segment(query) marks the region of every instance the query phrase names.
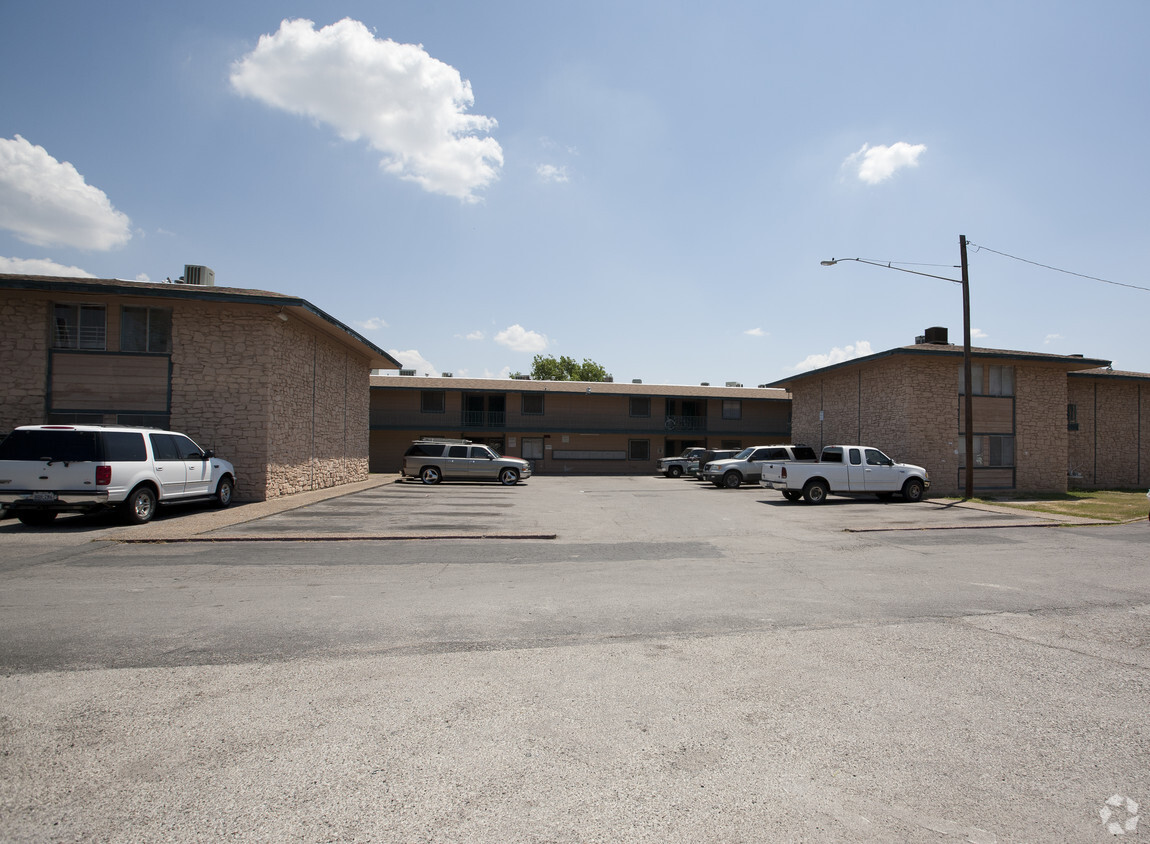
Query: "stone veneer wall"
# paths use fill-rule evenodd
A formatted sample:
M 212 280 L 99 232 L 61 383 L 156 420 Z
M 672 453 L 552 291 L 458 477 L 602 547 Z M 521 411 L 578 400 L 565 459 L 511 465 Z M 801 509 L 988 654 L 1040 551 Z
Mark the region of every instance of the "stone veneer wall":
M 1067 376 L 1065 369 L 1038 365 L 1020 366 L 1017 361 L 1002 360 L 1001 364 L 1014 364 L 1015 396 L 1015 444 L 1016 490 L 1031 492 L 1065 492 L 1067 488 L 1067 461 L 1068 445 L 1066 424 Z
M 924 466 L 932 478 L 931 494 L 952 494 L 957 491 L 958 398 L 957 391 L 959 362 L 922 357 L 901 356 L 876 361 L 865 367 L 850 367 L 796 382 L 792 387 L 792 441 L 807 444 L 819 449 L 832 444 L 863 444 L 880 448 L 896 460 Z
M 274 311 L 266 306 L 185 302 L 174 302 L 172 322 L 172 383 L 171 428 L 185 432 L 205 448 L 210 448 L 235 465 L 237 477 L 236 500 L 263 500 L 269 496 L 263 467 L 267 464 L 270 432 L 270 376 L 279 352 L 276 341 Z
M 1150 486 L 1150 381 L 1090 376 L 1069 378 L 1068 402 L 1077 406 L 1078 431 L 1068 432 L 1069 467 L 1082 477 L 1071 478 L 1071 485 L 1079 487 L 1129 488 Z
M 40 423 L 43 419 L 45 411 L 45 385 L 47 381 L 47 354 L 49 315 L 49 301 L 45 298 L 30 298 L 22 294 L 1 293 L 0 298 L 0 397 L 0 435 L 20 425 Z
M 274 326 L 276 357 L 270 369 L 270 441 L 273 445 L 268 458 L 266 484 L 268 498 L 368 479 L 369 471 L 369 433 L 370 369 L 369 360 L 293 318 Z

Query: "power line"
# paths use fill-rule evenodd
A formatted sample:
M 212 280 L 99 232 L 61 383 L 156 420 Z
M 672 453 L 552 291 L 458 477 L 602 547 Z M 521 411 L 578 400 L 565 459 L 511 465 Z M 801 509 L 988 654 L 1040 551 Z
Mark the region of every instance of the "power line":
M 1109 280 L 1059 268 L 1033 261 L 972 243 L 968 241 L 968 245 L 979 251 L 984 250 L 1008 258 L 1042 268 L 1082 278 L 1121 287 L 1150 292 L 1150 288 L 1124 283 Z

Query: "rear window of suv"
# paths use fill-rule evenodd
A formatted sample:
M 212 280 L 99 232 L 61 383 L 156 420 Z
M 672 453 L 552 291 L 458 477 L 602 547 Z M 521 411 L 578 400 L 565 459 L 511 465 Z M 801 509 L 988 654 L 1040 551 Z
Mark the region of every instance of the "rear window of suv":
M 405 456 L 430 457 L 439 457 L 443 455 L 445 445 L 441 443 L 415 443 L 406 451 Z
M 91 462 L 99 459 L 96 432 L 92 431 L 60 430 L 15 430 L 0 445 L 0 460 L 25 461 Z

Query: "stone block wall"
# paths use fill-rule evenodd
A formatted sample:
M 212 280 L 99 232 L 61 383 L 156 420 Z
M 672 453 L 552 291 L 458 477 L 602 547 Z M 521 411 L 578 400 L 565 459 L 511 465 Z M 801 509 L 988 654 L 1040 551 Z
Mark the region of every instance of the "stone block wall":
M 1015 365 L 1015 445 L 1016 489 L 1021 491 L 1040 492 L 1065 492 L 1067 488 L 1067 475 L 1066 466 L 1068 446 L 1066 424 L 1067 386 L 1067 373 L 1062 367 Z
M 20 425 L 41 423 L 45 412 L 45 385 L 47 381 L 47 354 L 50 302 L 45 298 L 33 298 L 2 292 L 0 296 L 0 397 L 0 436 Z
M 1150 486 L 1150 378 L 1144 379 L 1100 376 L 1070 377 L 1068 387 L 1068 402 L 1077 406 L 1078 430 L 1068 432 L 1069 467 L 1075 475 L 1069 482 L 1076 487 L 1139 488 Z

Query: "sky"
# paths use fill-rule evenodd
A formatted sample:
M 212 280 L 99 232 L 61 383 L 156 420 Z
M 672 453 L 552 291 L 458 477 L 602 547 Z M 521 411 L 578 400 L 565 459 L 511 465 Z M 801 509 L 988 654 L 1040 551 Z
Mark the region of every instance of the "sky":
M 622 382 L 763 385 L 817 367 L 912 343 L 929 326 L 944 326 L 962 344 L 961 284 L 833 258 L 859 258 L 958 280 L 959 235 L 967 237 L 974 346 L 1101 357 L 1118 369 L 1150 372 L 1150 200 L 1150 4 L 1142 0 L 966 2 L 581 2 L 312 2 L 0 1 L 0 271 L 160 282 L 181 277 L 185 264 L 210 266 L 219 285 L 302 296 L 421 374 L 492 378 L 530 372 L 535 354 L 593 360 Z

